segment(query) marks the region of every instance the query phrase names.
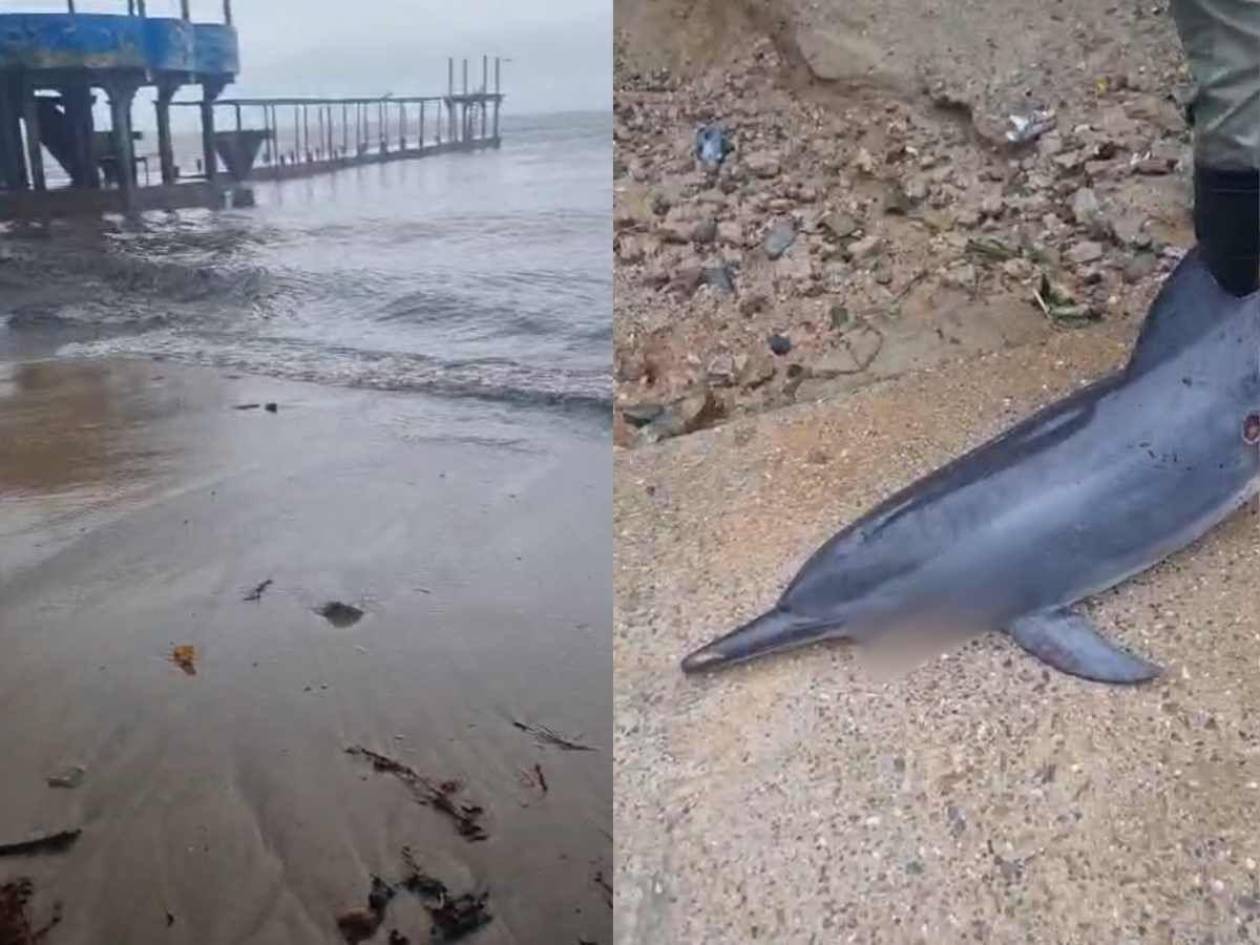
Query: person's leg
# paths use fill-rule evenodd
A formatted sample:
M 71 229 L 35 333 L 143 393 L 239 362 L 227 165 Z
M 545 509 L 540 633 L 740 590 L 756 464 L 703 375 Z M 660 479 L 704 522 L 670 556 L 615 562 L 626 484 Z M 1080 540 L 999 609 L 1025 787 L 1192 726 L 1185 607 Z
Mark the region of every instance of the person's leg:
M 1172 0 L 1172 12 L 1198 91 L 1194 104 L 1195 132 L 1195 229 L 1204 261 L 1224 288 L 1237 296 L 1255 291 L 1260 283 L 1260 0 Z

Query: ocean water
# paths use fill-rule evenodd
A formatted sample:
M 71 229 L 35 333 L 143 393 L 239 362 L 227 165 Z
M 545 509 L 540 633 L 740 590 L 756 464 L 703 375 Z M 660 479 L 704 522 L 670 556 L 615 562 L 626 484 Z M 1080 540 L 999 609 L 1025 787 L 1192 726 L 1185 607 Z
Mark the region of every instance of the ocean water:
M 116 356 L 164 359 L 317 383 L 420 392 L 442 397 L 608 413 L 611 396 L 611 117 L 606 114 L 505 117 L 502 149 L 444 155 L 361 168 L 295 181 L 256 184 L 256 208 L 146 215 L 143 220 L 63 223 L 49 231 L 10 230 L 12 240 L 41 239 L 40 251 L 72 256 L 70 285 L 0 294 L 0 352 L 41 350 L 63 358 Z

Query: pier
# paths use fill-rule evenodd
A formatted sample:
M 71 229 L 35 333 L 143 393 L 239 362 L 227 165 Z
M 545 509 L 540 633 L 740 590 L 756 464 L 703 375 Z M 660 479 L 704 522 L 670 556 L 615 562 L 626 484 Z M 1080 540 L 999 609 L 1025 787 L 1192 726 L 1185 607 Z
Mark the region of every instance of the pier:
M 223 94 L 240 73 L 240 48 L 230 0 L 222 0 L 219 22 L 193 22 L 189 0 L 181 0 L 181 17 L 150 17 L 144 0 L 120 0 L 119 14 L 80 13 L 69 0 L 65 13 L 0 13 L 0 219 L 138 211 L 253 202 L 247 183 L 334 172 L 348 167 L 500 146 L 501 60 L 482 57 L 480 85 L 469 87 L 469 60 L 462 60 L 462 77 L 457 86 L 455 60 L 448 59 L 446 94 L 371 98 L 226 98 Z M 144 89 L 151 93 L 156 122 L 156 169 L 136 149 L 143 135 L 133 129 L 136 97 Z M 195 157 L 177 153 L 171 122 L 172 109 L 194 109 L 199 117 L 200 140 Z M 97 94 L 109 105 L 108 130 L 96 129 Z

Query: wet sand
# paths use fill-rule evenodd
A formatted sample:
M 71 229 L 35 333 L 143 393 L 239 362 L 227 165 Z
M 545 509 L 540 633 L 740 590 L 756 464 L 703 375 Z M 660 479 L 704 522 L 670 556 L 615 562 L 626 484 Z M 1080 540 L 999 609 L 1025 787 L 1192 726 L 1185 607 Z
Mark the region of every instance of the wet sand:
M 37 920 L 60 899 L 65 914 L 49 945 L 340 942 L 335 916 L 366 903 L 370 874 L 400 878 L 404 844 L 456 893 L 487 887 L 494 922 L 469 939 L 480 943 L 609 942 L 612 914 L 595 875 L 611 872 L 611 744 L 608 442 L 606 432 L 565 417 L 291 383 L 141 361 L 57 361 L 0 366 L 0 758 L 0 844 L 73 827 L 84 833 L 68 853 L 0 861 L 0 884 L 22 875 L 35 880 Z M 345 753 L 353 744 L 391 755 L 437 781 L 460 780 L 459 803 L 483 806 L 487 841 L 471 844 L 436 810 L 416 804 L 401 781 Z M 396 927 L 415 943 L 429 941 L 421 911 L 402 896 L 375 940 Z M 548 726 L 600 749 L 573 753 L 537 743 L 510 720 Z M 361 607 L 366 616 L 351 628 L 334 627 L 314 610 L 331 599 Z M 72 764 L 88 769 L 79 788 L 52 788 L 45 779 Z M 196 676 L 186 675 L 168 658 L 178 644 L 196 647 Z M 522 775 L 536 765 L 546 774 L 547 793 Z M 266 579 L 273 582 L 255 603 L 242 598 Z M 277 414 L 233 405 L 277 402 Z
M 1260 617 L 1254 574 L 1260 556 L 1254 507 L 1243 510 L 1195 546 L 1087 605 L 1106 635 L 1167 667 L 1160 681 L 1138 689 L 1092 684 L 1049 671 L 1001 635 L 983 636 L 892 674 L 851 646 L 818 645 L 704 678 L 683 677 L 677 663 L 686 652 L 767 608 L 817 544 L 879 500 L 1125 358 L 1130 338 L 1105 327 L 912 375 L 835 400 L 767 414 L 615 457 L 616 611 L 614 626 L 618 886 L 615 941 L 622 945 L 668 942 L 881 943 L 1185 943 L 1250 941 L 1260 934 Z

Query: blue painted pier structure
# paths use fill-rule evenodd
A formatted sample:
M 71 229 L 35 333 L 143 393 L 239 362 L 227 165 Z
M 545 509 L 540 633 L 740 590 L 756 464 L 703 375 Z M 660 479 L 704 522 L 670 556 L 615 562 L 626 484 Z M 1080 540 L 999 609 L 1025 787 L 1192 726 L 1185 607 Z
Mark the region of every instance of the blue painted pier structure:
M 150 17 L 144 0 L 128 0 L 117 15 L 77 12 L 74 0 L 67 0 L 65 13 L 0 13 L 0 219 L 91 212 L 133 212 L 145 209 L 224 205 L 226 193 L 243 194 L 242 182 L 323 173 L 358 164 L 412 158 L 438 152 L 499 146 L 500 60 L 494 61 L 494 87 L 490 88 L 489 59 L 483 56 L 481 88 L 468 89 L 468 62 L 464 59 L 462 89 L 456 92 L 454 60 L 449 60 L 446 95 L 405 97 L 225 99 L 221 95 L 240 73 L 240 48 L 230 0 L 222 0 L 221 22 L 193 22 L 187 0 L 181 0 L 181 17 Z M 137 158 L 132 110 L 139 90 L 153 90 L 160 185 L 149 186 L 148 158 Z M 171 129 L 171 107 L 194 108 L 200 113 L 201 139 L 195 174 L 177 162 Z M 102 92 L 109 107 L 109 131 L 96 130 L 94 106 Z M 67 186 L 51 186 L 45 160 L 49 155 L 60 167 Z M 196 92 L 193 100 L 175 100 L 185 88 Z M 227 130 L 215 125 L 227 112 Z M 141 164 L 146 169 L 143 186 L 137 171 Z

